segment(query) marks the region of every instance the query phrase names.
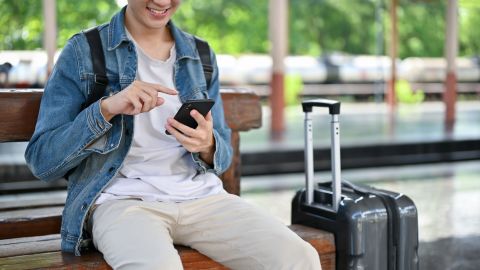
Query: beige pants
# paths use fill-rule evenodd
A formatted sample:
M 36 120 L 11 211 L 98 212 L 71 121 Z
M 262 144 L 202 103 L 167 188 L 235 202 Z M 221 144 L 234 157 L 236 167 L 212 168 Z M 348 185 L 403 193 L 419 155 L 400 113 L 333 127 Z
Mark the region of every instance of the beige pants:
M 98 206 L 93 213 L 92 222 L 93 241 L 97 249 L 102 252 L 106 261 L 115 269 L 183 269 L 179 255 L 173 244 L 189 246 L 230 268 L 251 270 L 256 269 L 297 269 L 302 270 L 321 269 L 318 253 L 310 244 L 304 241 L 274 217 L 268 215 L 261 210 L 249 204 L 237 196 L 229 194 L 222 194 L 201 199 L 179 203 L 147 202 L 136 200 L 126 200 L 108 201 Z

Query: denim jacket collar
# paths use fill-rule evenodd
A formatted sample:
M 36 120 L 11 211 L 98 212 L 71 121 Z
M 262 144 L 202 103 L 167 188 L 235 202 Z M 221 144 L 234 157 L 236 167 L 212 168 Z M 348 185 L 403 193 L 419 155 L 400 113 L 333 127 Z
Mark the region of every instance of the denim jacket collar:
M 124 25 L 124 16 L 126 8 L 126 6 L 125 6 L 115 16 L 113 16 L 110 22 L 110 26 L 108 32 L 108 50 L 110 51 L 116 49 L 123 41 L 128 42 L 129 40 L 126 34 Z
M 197 54 L 195 45 L 192 41 L 192 37 L 189 38 L 186 33 L 177 28 L 174 23 L 170 20 L 167 25 L 170 29 L 174 39 L 175 39 L 177 59 L 186 58 L 199 59 Z M 108 36 L 108 50 L 113 50 L 117 48 L 122 42 L 128 42 L 129 40 L 125 32 L 125 28 L 124 26 L 126 6 L 111 19 L 110 24 Z

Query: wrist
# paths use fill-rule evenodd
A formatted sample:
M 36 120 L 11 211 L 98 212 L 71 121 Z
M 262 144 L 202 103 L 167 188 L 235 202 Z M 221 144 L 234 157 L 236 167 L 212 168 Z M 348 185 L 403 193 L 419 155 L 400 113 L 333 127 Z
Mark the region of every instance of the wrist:
M 108 100 L 110 98 L 105 98 L 107 99 L 101 99 L 100 102 L 101 113 L 104 118 L 106 121 L 110 121 L 115 115 L 109 111 Z
M 215 143 L 213 139 L 213 142 L 210 147 L 209 147 L 203 151 L 200 151 L 199 154 L 200 158 L 205 162 L 210 165 L 213 165 L 214 162 L 213 161 L 215 150 Z

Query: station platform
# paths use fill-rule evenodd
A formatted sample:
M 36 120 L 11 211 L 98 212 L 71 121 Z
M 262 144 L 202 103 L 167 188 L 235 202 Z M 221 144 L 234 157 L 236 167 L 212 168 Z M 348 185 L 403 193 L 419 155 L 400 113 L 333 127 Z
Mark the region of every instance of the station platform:
M 342 165 L 343 169 L 363 168 L 385 166 L 394 166 L 480 159 L 480 101 L 459 101 L 456 108 L 457 116 L 452 132 L 446 132 L 444 125 L 444 104 L 440 102 L 426 102 L 419 104 L 399 104 L 394 113 L 390 113 L 389 108 L 383 103 L 355 103 L 343 102 L 339 119 L 340 123 L 340 134 Z M 261 128 L 241 134 L 242 172 L 245 175 L 275 174 L 303 172 L 304 125 L 304 115 L 299 105 L 285 108 L 285 132 L 283 138 L 277 141 L 270 140 L 269 128 L 270 124 L 270 110 L 264 106 L 263 115 L 263 124 Z M 313 111 L 313 139 L 316 170 L 325 170 L 329 168 L 330 144 L 330 117 L 325 109 L 318 108 Z
M 392 115 L 387 104 L 370 102 L 354 103 L 346 101 L 341 104 L 340 124 L 341 130 L 341 143 L 342 147 L 379 144 L 408 143 L 426 142 L 446 140 L 464 140 L 480 138 L 480 99 L 471 101 L 457 101 L 456 106 L 456 122 L 451 133 L 445 132 L 444 121 L 445 108 L 443 102 L 425 102 L 417 104 L 399 104 Z M 241 152 L 245 153 L 283 149 L 294 149 L 303 148 L 304 115 L 300 105 L 286 106 L 284 113 L 285 121 L 285 131 L 282 141 L 271 141 L 269 132 L 270 126 L 271 113 L 268 106 L 263 106 L 263 124 L 261 128 L 241 134 Z M 314 138 L 314 147 L 328 147 L 330 143 L 329 130 L 329 116 L 326 109 L 315 108 L 313 112 Z
M 392 116 L 386 104 L 342 102 L 342 113 L 340 117 L 342 156 L 342 162 L 346 165 L 342 175 L 344 179 L 406 194 L 416 203 L 419 215 L 419 247 L 420 269 L 478 269 L 480 246 L 480 101 L 458 101 L 456 109 L 457 117 L 454 129 L 450 133 L 445 131 L 444 122 L 444 104 L 440 102 L 427 102 L 420 104 L 400 104 Z M 270 141 L 269 133 L 270 111 L 265 106 L 262 128 L 241 135 L 241 150 L 244 155 L 243 162 L 247 174 L 253 172 L 251 176 L 243 176 L 242 181 L 242 197 L 275 215 L 285 223 L 290 225 L 291 200 L 297 190 L 304 186 L 303 163 L 295 164 L 285 160 L 292 159 L 303 159 L 303 115 L 300 105 L 286 108 L 285 114 L 286 130 L 283 140 L 276 142 Z M 329 117 L 325 110 L 319 109 L 314 118 L 314 147 L 325 151 L 316 151 L 315 159 L 322 159 L 326 161 L 319 167 L 315 177 L 317 181 L 330 180 L 328 165 L 330 140 L 329 127 Z M 365 150 L 357 155 L 359 160 L 371 160 L 367 166 L 362 166 L 359 161 L 350 162 L 349 157 L 355 149 Z M 276 164 L 277 168 L 291 167 L 293 173 L 284 173 L 269 166 L 263 166 L 264 171 L 259 164 Z M 392 161 L 392 153 L 406 152 L 401 162 Z M 381 154 L 388 148 L 390 155 L 376 159 L 372 156 Z M 266 172 L 270 171 L 276 174 L 257 175 L 254 170 Z M 435 155 L 439 163 L 431 159 Z M 388 166 L 391 161 L 395 166 Z

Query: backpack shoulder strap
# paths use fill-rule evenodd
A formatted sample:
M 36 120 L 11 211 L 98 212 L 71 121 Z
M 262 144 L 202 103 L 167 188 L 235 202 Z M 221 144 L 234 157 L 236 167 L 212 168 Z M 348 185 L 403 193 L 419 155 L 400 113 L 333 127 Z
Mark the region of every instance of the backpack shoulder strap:
M 97 27 L 94 27 L 84 32 L 90 48 L 94 77 L 94 89 L 89 95 L 84 108 L 98 100 L 104 95 L 108 81 L 106 74 L 106 65 L 100 35 Z M 213 68 L 210 53 L 210 48 L 207 42 L 195 37 L 195 41 L 202 65 L 205 79 L 207 84 L 207 88 L 209 88 L 212 80 Z
M 196 45 L 200 58 L 202 65 L 205 79 L 207 84 L 207 88 L 209 88 L 211 83 L 213 71 L 213 68 L 211 59 L 210 54 L 210 48 L 207 42 L 204 41 L 194 36 Z
M 91 104 L 98 100 L 104 95 L 108 81 L 106 74 L 106 65 L 100 35 L 96 26 L 90 29 L 85 31 L 84 33 L 87 39 L 90 48 L 94 77 L 94 87 L 90 94 L 89 92 L 88 98 L 86 104 L 84 104 L 84 108 L 88 107 Z

